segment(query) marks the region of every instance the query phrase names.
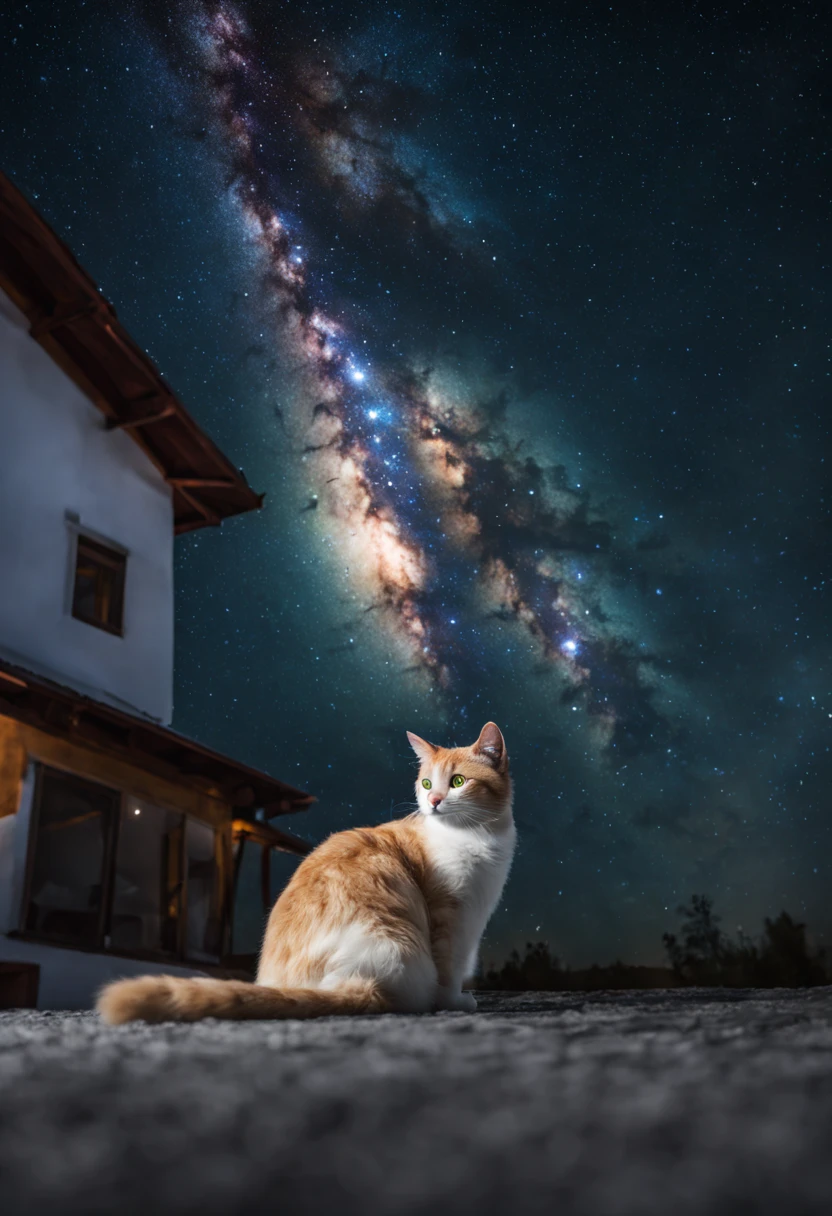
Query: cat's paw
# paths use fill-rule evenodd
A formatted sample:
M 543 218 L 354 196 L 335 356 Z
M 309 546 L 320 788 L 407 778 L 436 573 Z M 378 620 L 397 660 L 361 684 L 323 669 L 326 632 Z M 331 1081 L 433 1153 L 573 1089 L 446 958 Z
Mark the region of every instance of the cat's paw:
M 477 1007 L 477 1003 L 476 999 L 470 991 L 463 991 L 458 994 L 457 1001 L 455 1008 L 463 1012 L 472 1013 L 476 1011 Z
M 477 1008 L 477 1003 L 472 993 L 465 991 L 453 991 L 440 988 L 437 993 L 435 1007 L 436 1011 L 453 1011 L 471 1013 L 475 1012 Z

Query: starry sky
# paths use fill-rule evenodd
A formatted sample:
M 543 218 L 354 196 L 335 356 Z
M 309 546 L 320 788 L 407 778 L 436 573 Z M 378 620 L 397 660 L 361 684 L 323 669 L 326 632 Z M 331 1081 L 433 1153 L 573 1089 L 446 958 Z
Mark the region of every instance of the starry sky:
M 784 907 L 832 943 L 830 881 L 829 374 L 829 21 L 818 4 L 484 3 L 126 3 L 12 2 L 0 46 L 0 163 L 67 241 L 196 418 L 267 497 L 264 511 L 177 541 L 176 728 L 315 793 L 320 803 L 285 825 L 315 841 L 344 826 L 379 822 L 410 809 L 414 771 L 405 729 L 442 743 L 470 743 L 490 717 L 503 727 L 514 769 L 520 846 L 511 879 L 486 937 L 485 958 L 541 937 L 566 961 L 658 962 L 679 902 L 702 890 L 714 898 L 727 930 L 754 931 Z

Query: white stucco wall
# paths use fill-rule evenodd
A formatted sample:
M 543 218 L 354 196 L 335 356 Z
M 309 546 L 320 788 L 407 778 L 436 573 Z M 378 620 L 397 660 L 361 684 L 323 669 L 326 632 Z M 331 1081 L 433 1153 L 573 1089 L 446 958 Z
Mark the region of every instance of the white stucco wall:
M 35 766 L 29 762 L 22 786 L 17 813 L 0 818 L 0 935 L 4 934 L 19 928 L 24 887 L 28 844 L 28 837 L 35 783 Z M 0 962 L 7 958 L 0 936 Z
M 169 724 L 172 716 L 173 652 L 173 517 L 170 487 L 127 433 L 105 430 L 103 416 L 30 336 L 26 319 L 0 289 L 0 655 L 100 699 Z M 73 536 L 68 514 L 77 517 L 79 528 L 128 550 L 123 638 L 72 618 L 68 593 Z
M 117 979 L 160 974 L 186 977 L 204 975 L 204 971 L 173 964 L 164 964 L 61 948 L 19 939 L 0 936 L 0 957 L 6 962 L 25 962 L 37 964 L 40 968 L 37 1008 L 43 1010 L 86 1010 L 94 1007 L 97 994 L 104 985 Z
M 160 974 L 186 977 L 204 975 L 204 971 L 179 965 L 164 964 L 61 948 L 14 938 L 0 937 L 0 955 L 4 961 L 34 963 L 40 966 L 37 1008 L 43 1010 L 86 1010 L 94 1007 L 97 994 L 104 985 L 117 979 Z

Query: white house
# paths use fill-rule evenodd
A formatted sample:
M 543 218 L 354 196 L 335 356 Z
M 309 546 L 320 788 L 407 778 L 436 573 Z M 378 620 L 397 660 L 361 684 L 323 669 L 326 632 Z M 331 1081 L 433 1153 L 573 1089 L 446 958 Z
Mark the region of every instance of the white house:
M 42 1008 L 88 1007 L 101 983 L 116 976 L 156 970 L 226 974 L 240 965 L 232 950 L 234 888 L 244 844 L 261 848 L 265 901 L 272 848 L 303 855 L 311 846 L 270 826 L 269 818 L 308 807 L 311 796 L 170 731 L 173 678 L 173 549 L 175 535 L 259 507 L 262 500 L 189 415 L 64 244 L 5 176 L 0 174 L 0 1005 L 36 1003 Z

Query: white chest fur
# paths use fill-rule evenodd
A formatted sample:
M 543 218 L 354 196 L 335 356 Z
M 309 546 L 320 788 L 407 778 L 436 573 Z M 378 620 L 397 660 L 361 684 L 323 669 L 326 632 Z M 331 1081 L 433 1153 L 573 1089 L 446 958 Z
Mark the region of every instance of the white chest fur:
M 472 973 L 475 966 L 480 939 L 490 917 L 495 909 L 509 872 L 516 842 L 516 832 L 512 821 L 499 831 L 470 827 L 456 827 L 450 818 L 444 821 L 441 816 L 429 816 L 425 825 L 429 857 L 441 881 L 459 902 L 459 914 L 454 934 L 454 957 L 459 981 Z

